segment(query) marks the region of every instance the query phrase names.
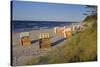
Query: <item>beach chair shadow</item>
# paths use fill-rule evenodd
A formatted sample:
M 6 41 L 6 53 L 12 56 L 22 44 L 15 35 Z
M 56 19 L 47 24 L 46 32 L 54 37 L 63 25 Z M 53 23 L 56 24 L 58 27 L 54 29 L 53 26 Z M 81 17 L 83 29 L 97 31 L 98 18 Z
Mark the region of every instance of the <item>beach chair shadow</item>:
M 39 39 L 35 39 L 37 40 L 33 40 L 32 39 L 31 44 L 33 44 L 39 41 Z M 52 37 L 54 36 L 50 37 L 50 38 L 54 38 Z
M 33 40 L 32 39 L 31 44 L 33 44 L 39 41 L 39 39 L 35 40 Z
M 64 41 L 66 38 L 61 38 L 63 39 L 59 39 L 58 41 L 51 43 L 51 46 L 54 46 Z

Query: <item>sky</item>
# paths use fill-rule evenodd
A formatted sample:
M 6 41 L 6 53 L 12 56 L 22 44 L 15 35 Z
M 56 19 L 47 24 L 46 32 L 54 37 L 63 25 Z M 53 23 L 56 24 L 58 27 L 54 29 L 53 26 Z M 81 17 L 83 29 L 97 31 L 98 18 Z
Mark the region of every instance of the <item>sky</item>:
M 13 1 L 12 8 L 12 20 L 17 20 L 32 21 L 68 21 L 81 22 L 83 19 L 84 21 L 85 15 L 82 14 L 85 13 L 86 13 L 87 8 L 86 10 L 85 5 L 80 5 L 66 4 L 51 3 L 37 2 L 35 2 L 31 1 L 33 2 L 19 1 Z

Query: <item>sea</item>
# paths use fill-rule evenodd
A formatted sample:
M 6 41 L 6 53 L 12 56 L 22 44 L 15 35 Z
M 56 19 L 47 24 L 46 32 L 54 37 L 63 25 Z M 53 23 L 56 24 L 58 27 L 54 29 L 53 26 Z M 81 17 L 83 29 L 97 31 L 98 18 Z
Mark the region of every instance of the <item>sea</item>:
M 53 28 L 56 27 L 62 27 L 67 25 L 68 26 L 74 23 L 79 23 L 77 22 L 69 22 L 55 21 L 11 21 L 11 31 L 14 32 L 21 32 L 34 30 L 47 29 Z

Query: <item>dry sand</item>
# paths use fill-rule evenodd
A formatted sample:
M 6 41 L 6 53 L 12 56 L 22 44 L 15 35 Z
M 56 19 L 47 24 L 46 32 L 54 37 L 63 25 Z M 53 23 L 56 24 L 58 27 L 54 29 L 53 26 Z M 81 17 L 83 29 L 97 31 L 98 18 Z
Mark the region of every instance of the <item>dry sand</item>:
M 29 56 L 29 58 L 35 56 L 33 57 L 44 55 L 50 52 L 47 52 L 51 50 L 47 49 L 49 50 L 41 50 L 39 47 L 39 42 L 37 41 L 33 43 L 29 46 L 25 47 L 20 44 L 20 33 L 12 33 L 12 48 L 13 52 L 12 50 L 13 60 L 12 58 L 13 62 L 13 65 L 22 65 L 25 63 L 23 62 L 27 60 L 24 58 L 28 58 Z M 51 38 L 52 39 L 50 39 L 52 44 L 54 44 L 54 46 L 53 48 L 53 46 L 49 49 L 54 48 L 56 44 L 56 46 L 59 46 L 61 43 L 62 45 L 65 41 L 65 39 L 61 36 L 54 34 L 54 33 L 53 29 L 43 29 L 41 30 L 34 30 L 30 31 L 30 37 L 31 41 L 38 40 L 39 38 L 39 34 L 42 33 L 49 33 Z M 22 62 L 19 62 L 20 61 Z

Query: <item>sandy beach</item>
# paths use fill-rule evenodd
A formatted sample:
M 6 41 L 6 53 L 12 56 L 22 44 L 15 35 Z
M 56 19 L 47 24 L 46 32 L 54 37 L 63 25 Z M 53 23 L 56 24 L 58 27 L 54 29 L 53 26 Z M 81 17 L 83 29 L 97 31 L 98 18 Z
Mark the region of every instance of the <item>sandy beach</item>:
M 13 65 L 23 65 L 25 60 L 28 60 L 26 59 L 34 56 L 35 57 L 48 54 L 49 52 L 47 51 L 50 51 L 57 46 L 59 46 L 59 45 L 64 43 L 64 42 L 67 40 L 62 37 L 64 36 L 60 36 L 54 33 L 54 29 L 41 29 L 39 30 L 35 30 L 29 31 L 30 35 L 31 43 L 28 47 L 27 45 L 26 47 L 21 45 L 20 42 L 20 33 L 22 32 L 17 33 L 19 32 L 16 33 L 13 33 L 12 36 L 12 43 L 13 49 L 12 47 L 13 51 L 12 55 L 13 53 Z M 41 33 L 49 33 L 50 35 L 51 48 L 50 48 L 46 50 L 42 50 L 39 48 L 39 44 L 38 39 L 39 41 L 39 34 Z

